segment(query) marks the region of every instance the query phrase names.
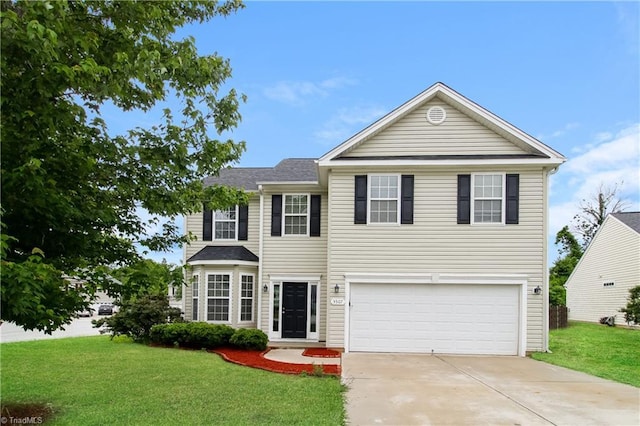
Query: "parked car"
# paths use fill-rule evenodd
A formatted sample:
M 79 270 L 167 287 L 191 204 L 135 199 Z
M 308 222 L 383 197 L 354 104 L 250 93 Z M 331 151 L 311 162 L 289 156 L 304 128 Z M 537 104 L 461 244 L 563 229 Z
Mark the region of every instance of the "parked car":
M 113 306 L 114 305 L 108 304 L 102 304 L 104 305 L 100 305 L 98 309 L 98 315 L 112 315 L 114 311 Z
M 93 309 L 89 308 L 87 309 L 82 311 L 78 313 L 78 316 L 81 317 L 89 317 L 93 316 Z

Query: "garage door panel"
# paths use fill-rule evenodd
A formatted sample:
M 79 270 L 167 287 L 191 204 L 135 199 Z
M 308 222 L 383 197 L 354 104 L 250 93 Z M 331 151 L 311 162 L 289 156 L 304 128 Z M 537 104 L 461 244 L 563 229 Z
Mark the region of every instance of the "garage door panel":
M 351 351 L 396 352 L 430 352 L 462 354 L 493 354 L 514 355 L 518 353 L 519 313 L 519 287 L 500 285 L 436 285 L 388 284 L 353 284 L 351 288 L 349 343 Z

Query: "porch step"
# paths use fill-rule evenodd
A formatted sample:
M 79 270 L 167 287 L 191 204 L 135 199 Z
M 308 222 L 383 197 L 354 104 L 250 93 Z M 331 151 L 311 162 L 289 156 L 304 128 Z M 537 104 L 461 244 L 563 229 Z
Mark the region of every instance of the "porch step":
M 326 342 L 287 342 L 273 341 L 269 341 L 268 347 L 272 348 L 285 349 L 294 349 L 315 348 L 326 348 Z

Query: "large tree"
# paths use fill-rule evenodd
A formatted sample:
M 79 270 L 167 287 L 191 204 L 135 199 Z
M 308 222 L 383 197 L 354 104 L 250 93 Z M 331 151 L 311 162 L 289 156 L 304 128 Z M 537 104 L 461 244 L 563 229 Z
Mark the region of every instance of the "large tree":
M 582 247 L 586 248 L 594 237 L 596 232 L 606 217 L 610 213 L 616 213 L 624 210 L 627 206 L 626 202 L 618 197 L 619 188 L 620 184 L 607 185 L 601 183 L 597 192 L 589 198 L 582 200 L 579 205 L 580 212 L 573 217 L 574 224 L 573 228 L 582 240 Z
M 204 188 L 201 179 L 238 160 L 245 144 L 223 138 L 240 120 L 238 108 L 244 97 L 223 86 L 232 73 L 229 61 L 215 54 L 199 56 L 193 38 L 178 39 L 174 32 L 181 26 L 231 14 L 243 6 L 236 0 L 219 3 L 211 1 L 5 1 L 1 1 L 1 156 L 2 266 L 1 317 L 25 327 L 49 332 L 65 324 L 89 303 L 104 265 L 114 266 L 138 261 L 137 246 L 159 251 L 187 241 L 174 222 L 179 215 L 200 210 L 204 201 L 213 209 L 247 201 L 243 192 L 219 186 Z M 136 127 L 116 135 L 102 115 L 106 105 L 120 110 L 119 123 L 127 123 L 128 112 L 162 111 L 162 118 L 148 128 Z M 169 217 L 159 232 L 151 233 L 157 217 Z M 140 208 L 152 214 L 150 222 L 140 219 Z M 119 291 L 105 280 L 101 283 L 114 295 Z M 76 287 L 69 277 L 85 279 Z M 169 109 L 168 99 L 175 99 L 173 110 Z
M 561 256 L 554 263 L 550 269 L 549 274 L 549 301 L 550 305 L 565 306 L 566 302 L 566 292 L 564 285 L 575 268 L 583 253 L 583 250 L 575 237 L 570 231 L 568 226 L 565 226 L 557 233 L 555 243 L 560 245 L 559 252 Z

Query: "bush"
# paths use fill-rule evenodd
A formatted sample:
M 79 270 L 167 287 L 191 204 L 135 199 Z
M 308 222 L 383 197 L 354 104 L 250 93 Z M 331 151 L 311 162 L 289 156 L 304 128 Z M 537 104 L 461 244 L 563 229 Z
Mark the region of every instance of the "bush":
M 267 348 L 268 338 L 266 334 L 260 330 L 256 329 L 237 329 L 230 339 L 229 343 L 234 346 L 244 349 L 257 350 L 264 350 Z
M 92 321 L 94 327 L 106 326 L 106 333 L 111 333 L 112 338 L 116 336 L 123 335 L 130 337 L 136 342 L 141 343 L 149 342 L 151 329 L 154 325 L 178 322 L 182 321 L 180 309 L 171 307 L 169 304 L 168 297 L 163 295 L 147 295 L 134 300 L 120 304 L 120 309 L 113 316 Z
M 620 309 L 620 312 L 624 313 L 626 322 L 631 323 L 640 324 L 640 285 L 634 287 L 629 290 L 630 296 L 629 294 L 628 302 L 626 308 Z
M 204 348 L 209 349 L 228 345 L 231 337 L 234 333 L 234 329 L 228 325 L 218 324 L 210 324 L 203 322 L 191 322 L 187 323 L 182 323 L 162 324 L 152 327 L 150 335 L 150 340 L 152 343 L 198 349 Z

